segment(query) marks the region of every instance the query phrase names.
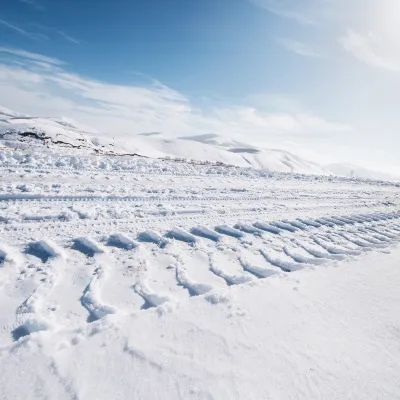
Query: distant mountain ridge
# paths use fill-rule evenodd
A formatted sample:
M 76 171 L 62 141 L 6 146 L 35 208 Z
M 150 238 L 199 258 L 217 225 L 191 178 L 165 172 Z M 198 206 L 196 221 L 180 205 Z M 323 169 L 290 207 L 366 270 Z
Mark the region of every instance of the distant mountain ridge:
M 395 176 L 397 175 L 385 173 L 362 167 L 353 164 L 347 163 L 337 163 L 331 164 L 325 166 L 335 174 L 341 176 L 359 178 L 374 179 L 379 180 L 400 181 L 400 176 Z
M 336 174 L 346 176 L 351 169 L 348 165 L 336 164 L 329 166 L 322 166 L 298 156 L 286 150 L 264 148 L 258 147 L 212 133 L 174 138 L 166 137 L 162 132 L 151 132 L 139 134 L 100 134 L 90 128 L 84 127 L 66 118 L 59 118 L 49 117 L 45 118 L 22 115 L 0 106 L 0 145 L 9 147 L 44 146 L 56 151 L 67 148 L 71 151 L 76 151 L 95 154 L 132 155 L 139 155 L 152 158 L 176 158 L 203 162 L 218 163 L 242 167 L 249 167 L 274 171 L 321 175 L 327 175 Z M 388 179 L 386 175 L 381 173 L 382 178 L 378 178 L 380 174 L 365 170 L 364 173 L 355 175 L 365 178 Z

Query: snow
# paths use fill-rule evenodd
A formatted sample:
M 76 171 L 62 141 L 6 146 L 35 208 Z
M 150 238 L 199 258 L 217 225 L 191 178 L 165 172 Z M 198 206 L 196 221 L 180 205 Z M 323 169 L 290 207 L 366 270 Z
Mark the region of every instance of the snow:
M 157 232 L 151 231 L 144 231 L 146 232 L 141 232 L 138 236 L 138 240 L 144 242 L 149 242 L 154 243 L 160 246 L 165 246 L 168 242 L 168 241 L 160 236 Z
M 171 297 L 166 294 L 160 294 L 156 293 L 150 289 L 145 281 L 146 280 L 143 280 L 137 283 L 136 283 L 134 288 L 137 294 L 138 293 L 144 299 L 147 304 L 148 307 L 157 307 L 167 302 L 171 302 L 173 301 Z
M 212 230 L 206 227 L 202 226 L 200 226 L 192 228 L 191 233 L 197 236 L 203 237 L 217 242 L 221 240 L 222 237 L 219 234 Z
M 337 163 L 333 164 L 330 164 L 325 167 L 337 175 L 350 177 L 353 176 L 358 178 L 377 179 L 393 181 L 400 181 L 400 176 L 393 173 L 391 174 L 373 170 L 349 163 Z
M 74 248 L 89 256 L 94 256 L 95 254 L 104 253 L 105 251 L 104 247 L 99 243 L 96 242 L 96 241 L 89 237 L 79 237 L 81 238 L 74 239 Z
M 51 148 L 62 146 L 76 152 L 91 154 L 123 154 L 138 155 L 153 158 L 166 158 L 192 160 L 204 163 L 220 163 L 242 167 L 249 167 L 257 169 L 284 172 L 310 173 L 328 176 L 331 172 L 327 169 L 284 150 L 260 148 L 222 138 L 215 134 L 208 134 L 189 137 L 177 138 L 166 137 L 159 133 L 136 135 L 126 134 L 112 135 L 100 134 L 92 129 L 78 124 L 66 118 L 48 118 L 21 116 L 8 110 L 0 108 L 0 115 L 4 118 L 0 119 L 0 146 L 24 148 L 33 146 Z
M 329 399 L 364 398 L 395 399 L 398 395 L 400 358 L 397 312 L 400 300 L 397 282 L 400 278 L 400 270 L 396 267 L 400 254 L 397 248 L 391 255 L 375 254 L 340 266 L 307 270 L 285 277 L 277 276 L 246 285 L 231 287 L 229 291 L 215 292 L 177 304 L 171 308 L 148 310 L 130 315 L 113 315 L 78 329 L 42 330 L 38 323 L 30 324 L 30 334 L 1 351 L 2 372 L 0 379 L 3 398 L 94 398 L 98 399 L 121 398 L 242 398 Z
M 9 262 L 7 263 L 12 263 L 17 265 L 21 263 L 23 258 L 19 255 L 18 250 L 17 250 L 9 246 L 0 243 L 0 263 Z
M 248 167 L 242 168 L 209 162 L 199 163 L 116 154 L 117 139 L 112 147 L 84 132 L 70 120 L 32 118 L 39 138 L 21 137 L 16 130 L 5 140 L 7 147 L 0 152 L 0 398 L 9 399 L 244 399 L 397 399 L 399 394 L 400 342 L 399 305 L 400 212 L 399 183 L 268 171 Z M 124 139 L 132 147 L 141 140 L 157 153 L 155 142 L 178 149 L 189 159 L 197 145 L 217 160 L 223 152 L 233 157 L 259 157 L 263 150 L 208 134 L 165 143 L 162 133 Z M 8 125 L 27 123 L 28 117 L 5 115 Z M 50 139 L 39 139 L 45 130 L 54 132 Z
M 282 231 L 276 227 L 266 223 L 262 222 L 263 221 L 259 221 L 255 223 L 254 222 L 254 227 L 255 227 L 261 230 L 275 234 L 278 234 Z
M 52 241 L 48 239 L 44 240 L 41 240 L 37 242 L 30 243 L 27 248 L 26 252 L 33 254 L 44 262 L 48 261 L 50 258 L 54 258 L 59 257 L 64 258 L 66 257 L 64 251 L 56 244 Z
M 221 226 L 216 226 L 215 229 L 218 233 L 234 237 L 235 238 L 242 238 L 244 235 L 244 233 L 234 228 L 224 225 L 219 225 Z
M 129 250 L 137 247 L 139 245 L 135 242 L 136 241 L 127 235 L 122 233 L 117 233 L 110 236 L 107 243 L 109 246 L 113 246 L 120 247 L 124 249 Z
M 215 285 L 205 282 L 197 282 L 191 279 L 188 274 L 186 269 L 179 265 L 176 268 L 176 273 L 177 281 L 188 290 L 190 294 L 195 296 L 204 294 L 209 292 L 215 289 Z
M 177 227 L 175 227 L 165 234 L 166 238 L 174 239 L 185 242 L 190 243 L 196 243 L 197 240 L 195 236 Z
M 282 272 L 275 268 L 273 268 L 274 266 L 272 263 L 271 266 L 266 267 L 262 265 L 256 265 L 249 262 L 246 258 L 242 257 L 240 260 L 242 266 L 244 270 L 249 272 L 255 276 L 261 278 L 266 278 L 280 273 Z

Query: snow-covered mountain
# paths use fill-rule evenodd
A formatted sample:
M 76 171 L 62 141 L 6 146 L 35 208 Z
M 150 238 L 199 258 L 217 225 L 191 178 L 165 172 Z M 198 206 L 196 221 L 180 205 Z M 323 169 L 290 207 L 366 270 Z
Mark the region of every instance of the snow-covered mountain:
M 257 169 L 267 169 L 273 171 L 323 175 L 331 174 L 329 170 L 317 164 L 304 159 L 284 150 L 261 148 L 233 140 L 214 134 L 208 134 L 176 138 L 170 138 L 158 132 L 145 133 L 137 135 L 127 134 L 100 134 L 65 118 L 43 118 L 23 116 L 6 109 L 0 107 L 0 130 L 2 145 L 11 147 L 32 146 L 46 146 L 51 148 L 68 147 L 77 151 L 101 154 L 135 154 L 153 158 L 177 158 L 215 163 L 220 163 L 243 167 L 251 167 Z
M 251 167 L 257 169 L 266 169 L 274 171 L 324 175 L 330 174 L 330 171 L 314 163 L 299 157 L 285 150 L 260 148 L 243 143 L 228 140 L 216 134 L 207 134 L 195 136 L 183 137 L 176 139 L 165 139 L 161 135 L 148 137 L 148 140 L 154 148 L 168 155 L 191 159 L 218 162 L 244 167 Z

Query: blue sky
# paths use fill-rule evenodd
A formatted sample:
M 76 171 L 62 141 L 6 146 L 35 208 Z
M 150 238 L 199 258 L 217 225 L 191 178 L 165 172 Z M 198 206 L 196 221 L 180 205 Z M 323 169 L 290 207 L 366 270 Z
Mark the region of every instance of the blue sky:
M 230 0 L 138 0 L 94 1 L 9 0 L 0 4 L 0 104 L 13 110 L 33 115 L 66 117 L 104 132 L 129 132 L 160 131 L 176 136 L 214 132 L 266 146 L 286 148 L 320 162 L 352 161 L 367 167 L 400 172 L 396 148 L 400 149 L 400 120 L 397 114 L 400 67 L 400 26 L 400 3 L 395 0 Z

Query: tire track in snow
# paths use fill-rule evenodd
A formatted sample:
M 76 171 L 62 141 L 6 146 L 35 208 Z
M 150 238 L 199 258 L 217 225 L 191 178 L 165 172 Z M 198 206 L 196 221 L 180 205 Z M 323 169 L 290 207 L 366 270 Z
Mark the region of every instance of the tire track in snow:
M 230 285 L 245 284 L 259 278 L 266 278 L 277 274 L 288 273 L 360 255 L 363 251 L 382 250 L 398 243 L 400 235 L 400 213 L 373 213 L 326 219 L 322 221 L 333 222 L 328 225 L 321 225 L 306 217 L 299 225 L 295 220 L 256 222 L 252 225 L 237 223 L 233 225 L 213 225 L 209 227 L 195 227 L 189 232 L 179 228 L 170 229 L 164 236 L 151 231 L 143 232 L 136 238 L 121 233 L 111 235 L 103 240 L 108 247 L 119 249 L 107 252 L 103 245 L 89 238 L 75 238 L 73 248 L 80 251 L 94 266 L 94 272 L 80 299 L 82 305 L 89 313 L 88 322 L 92 322 L 121 310 L 103 301 L 102 294 L 106 285 L 111 282 L 110 275 L 116 262 L 131 253 L 136 279 L 132 282 L 131 291 L 141 297 L 143 309 L 181 301 L 189 297 L 223 289 Z M 39 241 L 30 243 L 26 250 L 27 254 L 40 259 L 47 272 L 47 277 L 20 306 L 17 313 L 20 317 L 19 324 L 13 332 L 14 339 L 54 326 L 57 321 L 56 307 L 50 312 L 52 305 L 47 305 L 47 300 L 56 287 L 66 267 L 64 251 L 52 242 Z M 18 256 L 4 246 L 0 247 L 0 257 L 5 263 Z M 273 226 L 278 230 L 269 230 Z
M 34 290 L 32 294 L 19 306 L 16 312 L 16 324 L 18 325 L 12 332 L 13 339 L 17 340 L 34 332 L 46 330 L 57 325 L 55 314 L 57 308 L 57 304 L 52 304 L 48 302 L 48 297 L 63 277 L 66 266 L 66 256 L 64 250 L 50 240 L 43 240 L 41 241 L 29 243 L 24 252 L 31 255 L 41 260 L 42 264 L 40 270 L 43 276 L 39 284 Z
M 88 322 L 93 322 L 98 320 L 109 314 L 114 314 L 119 310 L 110 305 L 103 303 L 101 297 L 101 292 L 105 281 L 111 277 L 113 260 L 107 255 L 106 250 L 103 246 L 92 239 L 88 237 L 81 237 L 74 240 L 73 249 L 77 250 L 89 257 L 93 259 L 95 267 L 91 281 L 86 287 L 80 299 L 82 306 L 89 312 Z

